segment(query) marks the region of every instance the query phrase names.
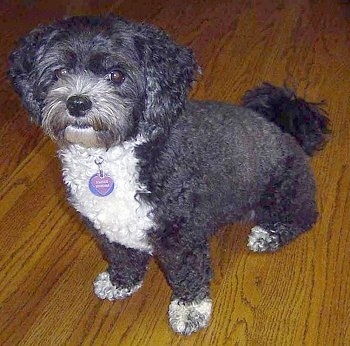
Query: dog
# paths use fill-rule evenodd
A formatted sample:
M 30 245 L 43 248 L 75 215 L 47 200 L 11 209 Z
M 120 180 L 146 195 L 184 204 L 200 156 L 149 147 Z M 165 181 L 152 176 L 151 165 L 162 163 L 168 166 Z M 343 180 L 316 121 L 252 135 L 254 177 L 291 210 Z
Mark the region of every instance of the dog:
M 175 332 L 188 335 L 207 326 L 211 318 L 212 304 L 209 287 L 212 274 L 210 263 L 208 240 L 220 227 L 237 222 L 248 221 L 254 224 L 248 239 L 248 249 L 257 252 L 274 252 L 313 226 L 318 216 L 315 200 L 315 181 L 309 165 L 309 158 L 326 143 L 329 131 L 329 120 L 318 104 L 307 102 L 286 87 L 278 87 L 266 83 L 246 92 L 240 105 L 231 105 L 220 102 L 188 100 L 188 95 L 199 73 L 199 68 L 191 50 L 175 43 L 164 31 L 145 23 L 136 23 L 114 16 L 82 16 L 67 18 L 46 26 L 37 27 L 21 40 L 9 59 L 9 76 L 32 120 L 41 126 L 57 145 L 69 201 L 82 217 L 97 239 L 109 265 L 106 271 L 98 275 L 94 283 L 94 292 L 101 299 L 113 300 L 126 298 L 141 288 L 150 257 L 155 256 L 172 290 L 168 314 L 170 325 Z

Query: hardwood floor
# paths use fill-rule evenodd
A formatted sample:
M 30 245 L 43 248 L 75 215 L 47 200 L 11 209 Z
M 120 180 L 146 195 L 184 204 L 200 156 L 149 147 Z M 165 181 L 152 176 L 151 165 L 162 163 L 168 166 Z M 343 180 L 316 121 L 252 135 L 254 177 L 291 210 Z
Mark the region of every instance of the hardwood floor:
M 350 345 L 350 186 L 350 100 L 350 2 L 333 0 L 314 1 L 300 0 L 179 1 L 161 0 L 148 1 L 134 0 L 96 1 L 90 0 L 20 1 L 3 0 L 0 5 L 0 79 L 0 233 L 0 345 Z M 234 225 L 220 231 L 212 241 L 212 254 L 215 276 L 212 282 L 212 296 L 215 305 L 211 325 L 206 329 L 189 337 L 175 335 L 168 326 L 167 313 L 170 291 L 158 267 L 152 262 L 142 289 L 131 298 L 115 303 L 99 301 L 92 292 L 92 280 L 106 266 L 92 238 L 66 200 L 54 145 L 27 119 L 27 115 L 6 78 L 7 57 L 17 39 L 39 23 L 46 23 L 67 15 L 117 13 L 130 19 L 146 21 L 162 27 L 177 41 L 190 46 L 195 52 L 204 74 L 194 89 L 192 97 L 238 102 L 244 91 L 264 81 L 292 86 L 302 96 L 312 101 L 326 100 L 326 109 L 332 121 L 332 137 L 325 149 L 313 158 L 312 162 L 318 185 L 319 221 L 312 230 L 276 254 L 257 254 L 247 251 L 246 242 L 249 225 Z

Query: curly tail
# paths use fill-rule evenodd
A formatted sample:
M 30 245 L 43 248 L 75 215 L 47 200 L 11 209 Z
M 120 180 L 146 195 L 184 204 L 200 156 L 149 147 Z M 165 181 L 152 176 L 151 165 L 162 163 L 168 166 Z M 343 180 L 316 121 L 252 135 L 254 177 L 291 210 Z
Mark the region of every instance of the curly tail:
M 247 91 L 243 98 L 243 106 L 251 109 L 262 115 L 267 119 L 281 128 L 283 132 L 289 133 L 294 136 L 300 145 L 309 156 L 313 155 L 316 150 L 321 150 L 324 146 L 327 140 L 327 136 L 330 132 L 329 127 L 330 121 L 323 110 L 319 108 L 320 104 L 310 103 L 302 99 L 297 97 L 295 93 L 286 87 L 276 87 L 268 83 L 263 83 L 260 87 Z

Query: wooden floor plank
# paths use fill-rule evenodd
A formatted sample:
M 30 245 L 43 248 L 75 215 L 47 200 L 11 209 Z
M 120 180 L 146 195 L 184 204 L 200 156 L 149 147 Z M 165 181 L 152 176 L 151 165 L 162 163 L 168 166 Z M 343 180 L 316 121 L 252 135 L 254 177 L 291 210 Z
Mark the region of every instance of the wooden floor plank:
M 0 345 L 346 345 L 350 345 L 350 103 L 350 5 L 348 1 L 280 0 L 198 1 L 153 0 L 77 1 L 59 0 L 52 2 L 40 0 L 14 2 L 3 0 L 0 5 L 0 105 Z M 211 241 L 212 262 L 215 275 L 212 284 L 214 311 L 211 325 L 206 329 L 189 337 L 175 335 L 168 326 L 167 310 L 171 292 L 156 263 L 152 262 L 141 290 L 128 300 L 113 303 L 97 301 L 92 292 L 92 280 L 106 266 L 94 241 L 66 200 L 54 145 L 30 121 L 7 80 L 7 58 L 17 39 L 39 23 L 47 23 L 67 15 L 110 13 L 116 13 L 131 19 L 149 22 L 164 28 L 179 42 L 191 46 L 204 72 L 191 94 L 196 98 L 238 102 L 245 91 L 264 81 L 280 84 L 287 83 L 301 95 L 315 102 L 326 100 L 325 107 L 332 122 L 332 135 L 327 147 L 312 160 L 318 187 L 319 220 L 313 229 L 276 254 L 253 254 L 246 249 L 246 239 L 250 225 L 233 225 L 221 230 Z

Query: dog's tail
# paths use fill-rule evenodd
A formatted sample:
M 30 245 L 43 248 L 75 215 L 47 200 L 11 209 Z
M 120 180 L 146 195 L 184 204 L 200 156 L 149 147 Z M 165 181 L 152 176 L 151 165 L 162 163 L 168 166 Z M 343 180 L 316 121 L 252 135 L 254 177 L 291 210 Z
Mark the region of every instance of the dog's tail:
M 317 150 L 321 150 L 324 146 L 330 132 L 329 127 L 330 121 L 321 108 L 319 108 L 320 104 L 310 103 L 301 98 L 298 98 L 293 91 L 285 87 L 276 87 L 267 83 L 263 83 L 262 86 L 256 88 L 248 91 L 243 98 L 243 106 L 251 109 L 259 113 L 269 120 L 273 122 L 281 128 L 283 132 L 287 132 L 294 136 L 306 153 L 311 156 Z

